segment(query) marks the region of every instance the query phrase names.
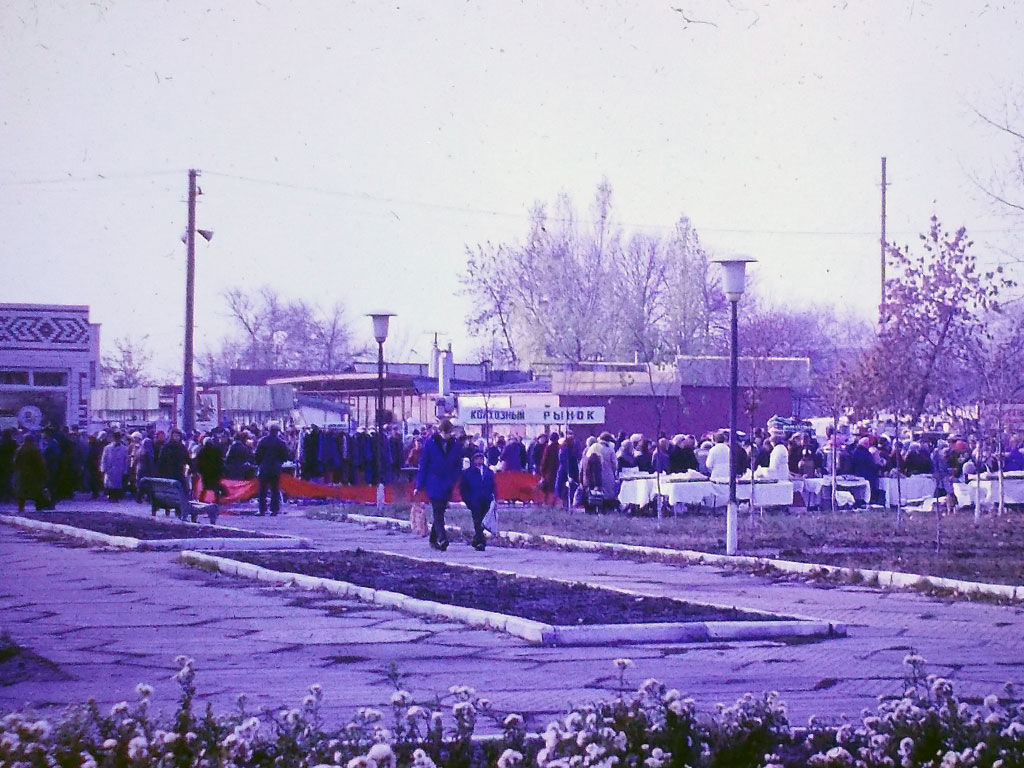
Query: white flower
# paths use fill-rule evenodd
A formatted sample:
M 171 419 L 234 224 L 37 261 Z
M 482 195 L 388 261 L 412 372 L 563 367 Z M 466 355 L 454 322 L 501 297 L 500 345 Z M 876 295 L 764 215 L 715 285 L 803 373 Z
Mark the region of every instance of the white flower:
M 516 713 L 510 713 L 505 719 L 503 724 L 505 728 L 520 728 L 523 724 L 523 719 L 521 715 Z
M 136 736 L 128 742 L 128 756 L 132 759 L 138 759 L 144 755 L 147 749 L 148 745 L 146 738 L 143 736 Z
M 125 700 L 117 703 L 112 706 L 110 712 L 111 716 L 120 716 L 128 711 L 128 704 Z
M 80 768 L 97 768 L 97 764 L 94 757 L 90 753 L 86 752 L 82 752 L 80 755 L 81 759 Z
M 167 732 L 162 735 L 162 740 L 165 745 L 170 745 L 177 741 L 178 737 L 178 734 L 174 732 Z M 237 732 L 228 737 L 235 736 L 237 739 Z
M 375 763 L 367 758 L 366 756 L 358 756 L 348 761 L 345 768 L 377 768 Z
M 428 710 L 421 706 L 415 705 L 409 707 L 406 713 L 406 719 L 410 721 L 414 721 L 418 719 L 426 719 L 430 716 Z
M 1016 740 L 1024 737 L 1024 725 L 1019 721 L 1015 720 L 1002 730 L 1001 735 L 1002 737 Z
M 904 666 L 911 669 L 925 665 L 925 658 L 913 652 L 912 654 L 908 654 L 904 657 L 903 662 Z
M 522 763 L 523 755 L 518 751 L 506 748 L 497 761 L 497 768 L 516 768 Z
M 430 756 L 422 749 L 416 749 L 413 754 L 413 764 L 414 768 L 436 768 L 436 765 Z
M 136 685 L 135 691 L 140 698 L 147 698 L 151 696 L 154 691 L 153 687 L 145 683 L 140 683 Z
M 391 703 L 395 706 L 407 706 L 412 700 L 411 694 L 405 690 L 398 690 L 391 695 Z
M 994 709 L 998 706 L 999 702 L 998 696 L 991 694 L 986 696 L 984 700 L 984 706 L 989 709 Z
M 366 756 L 368 760 L 372 761 L 379 768 L 394 768 L 396 760 L 394 753 L 389 745 L 385 743 L 377 743 L 370 748 Z
M 107 751 L 115 749 L 117 746 L 117 741 L 111 738 L 107 738 L 103 743 L 101 747 L 102 749 Z
M 33 723 L 30 729 L 32 733 L 41 739 L 45 739 L 51 731 L 50 725 L 46 720 L 40 719 Z
M 623 671 L 633 666 L 634 666 L 634 662 L 628 658 L 617 658 L 612 662 L 619 670 Z
M 605 747 L 595 743 L 591 743 L 586 746 L 585 751 L 588 758 L 592 761 L 596 760 L 604 755 L 606 751 Z

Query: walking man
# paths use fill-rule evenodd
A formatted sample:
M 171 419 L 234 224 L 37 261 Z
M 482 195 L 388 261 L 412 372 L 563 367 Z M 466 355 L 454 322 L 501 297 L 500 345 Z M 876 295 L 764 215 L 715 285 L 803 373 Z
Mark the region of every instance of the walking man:
M 472 465 L 463 471 L 460 483 L 460 492 L 462 500 L 471 512 L 474 528 L 474 536 L 471 545 L 478 551 L 484 551 L 486 543 L 483 526 L 483 520 L 492 502 L 496 499 L 495 490 L 494 474 L 485 464 L 485 456 L 483 452 L 477 451 L 472 455 Z
M 445 418 L 439 424 L 438 431 L 426 441 L 421 456 L 414 494 L 420 490 L 424 491 L 431 503 L 433 511 L 433 521 L 429 538 L 431 547 L 444 551 L 449 544 L 445 528 L 445 515 L 454 487 L 459 480 L 462 470 L 462 454 L 458 447 L 458 443 L 452 435 L 452 424 Z

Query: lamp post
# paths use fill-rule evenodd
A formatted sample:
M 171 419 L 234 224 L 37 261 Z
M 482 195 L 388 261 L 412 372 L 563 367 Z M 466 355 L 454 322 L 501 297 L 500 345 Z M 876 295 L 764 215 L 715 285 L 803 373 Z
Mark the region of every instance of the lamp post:
M 384 362 L 383 345 L 387 338 L 390 318 L 395 314 L 388 312 L 375 312 L 367 314 L 372 320 L 373 334 L 378 346 L 378 386 L 376 402 L 377 475 L 378 481 L 376 502 L 378 514 L 382 514 L 384 505 L 384 492 L 383 453 L 385 445 L 382 421 L 383 417 L 384 389 Z
M 493 363 L 491 359 L 486 358 L 480 361 L 484 370 L 485 380 L 484 413 L 485 417 L 484 434 L 485 440 L 489 441 L 490 437 L 489 412 L 490 378 Z
M 729 498 L 727 509 L 726 553 L 730 555 L 735 554 L 737 547 L 737 526 L 738 508 L 736 486 L 736 469 L 735 457 L 737 445 L 736 439 L 738 402 L 738 329 L 737 306 L 745 288 L 745 272 L 747 264 L 757 260 L 743 255 L 732 255 L 713 260 L 722 265 L 724 273 L 724 290 L 731 307 L 730 383 L 729 431 L 730 461 L 729 484 Z

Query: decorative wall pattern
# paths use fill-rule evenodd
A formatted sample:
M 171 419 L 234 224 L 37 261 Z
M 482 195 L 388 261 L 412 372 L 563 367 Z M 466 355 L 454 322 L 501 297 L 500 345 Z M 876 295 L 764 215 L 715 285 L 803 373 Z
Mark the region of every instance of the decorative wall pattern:
M 0 349 L 43 350 L 89 351 L 90 333 L 87 310 L 59 310 L 53 309 L 41 310 L 0 308 Z

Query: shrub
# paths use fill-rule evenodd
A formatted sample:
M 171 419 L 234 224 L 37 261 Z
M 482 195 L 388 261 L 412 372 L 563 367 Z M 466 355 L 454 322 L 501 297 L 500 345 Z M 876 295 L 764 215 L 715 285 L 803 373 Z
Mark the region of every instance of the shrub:
M 487 701 L 466 686 L 452 686 L 445 703 L 417 704 L 395 674 L 390 713 L 363 707 L 342 727 L 329 729 L 320 716 L 322 690 L 314 684 L 299 707 L 254 715 L 247 711 L 245 698 L 240 696 L 236 710 L 226 715 L 196 711 L 193 660 L 178 657 L 180 694 L 175 712 L 164 721 L 149 714 L 152 687 L 140 683 L 135 703 L 120 702 L 104 713 L 95 702 L 71 708 L 54 725 L 29 713 L 14 712 L 0 719 L 0 765 L 21 768 L 492 768 L 745 768 L 796 768 L 800 766 L 936 766 L 976 766 L 986 768 L 1024 768 L 1024 707 L 1010 705 L 1015 693 L 1008 685 L 1002 699 L 992 694 L 977 708 L 958 700 L 948 680 L 924 674 L 924 659 L 912 653 L 904 659 L 907 670 L 903 696 L 880 703 L 875 713 L 865 712 L 859 722 L 827 727 L 813 723 L 797 736 L 776 693 L 746 695 L 733 704 L 701 715 L 691 700 L 651 678 L 635 692 L 625 693 L 625 674 L 633 662 L 616 659 L 621 693 L 613 699 L 578 706 L 537 734 L 529 734 L 520 715 L 494 716 Z M 501 734 L 492 740 L 473 738 L 480 717 L 492 717 Z

